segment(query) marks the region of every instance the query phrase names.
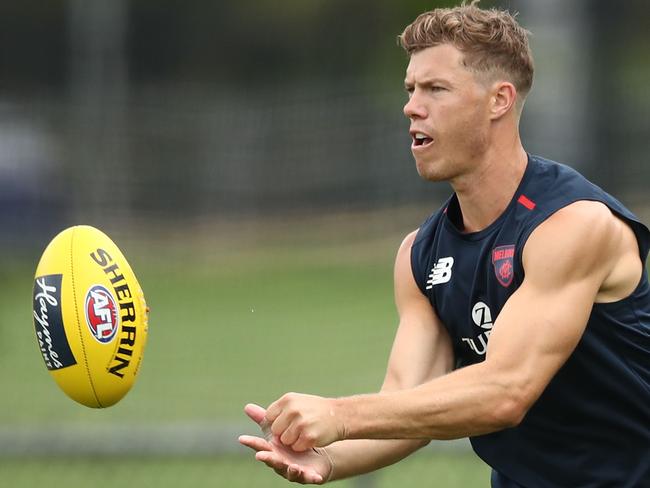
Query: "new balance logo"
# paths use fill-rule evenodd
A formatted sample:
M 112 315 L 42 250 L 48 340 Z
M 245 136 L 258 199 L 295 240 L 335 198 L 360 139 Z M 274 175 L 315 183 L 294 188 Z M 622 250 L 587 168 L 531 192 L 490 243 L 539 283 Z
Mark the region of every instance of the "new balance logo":
M 452 274 L 452 267 L 454 263 L 454 257 L 445 257 L 443 258 L 439 258 L 432 269 L 428 279 L 426 289 L 431 289 L 433 286 L 446 283 L 450 281 Z

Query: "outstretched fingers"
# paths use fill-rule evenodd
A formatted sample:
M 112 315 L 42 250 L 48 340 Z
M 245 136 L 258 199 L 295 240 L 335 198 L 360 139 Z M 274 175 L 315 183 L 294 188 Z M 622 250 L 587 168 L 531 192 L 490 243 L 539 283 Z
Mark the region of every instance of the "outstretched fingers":
M 270 442 L 265 439 L 255 436 L 245 435 L 241 435 L 238 439 L 241 444 L 254 450 L 257 452 L 262 451 L 271 451 L 273 448 Z
M 272 435 L 266 409 L 258 405 L 252 404 L 247 404 L 244 409 L 247 415 L 258 424 L 266 438 L 249 435 L 241 435 L 238 439 L 241 444 L 255 451 L 255 458 L 273 469 L 276 473 L 290 481 L 306 484 L 324 484 L 325 478 L 311 464 L 318 460 L 317 456 L 296 452 L 287 446 L 283 445 L 281 441 Z
M 260 451 L 255 456 L 257 460 L 262 462 L 290 481 L 313 484 L 321 484 L 325 481 L 323 477 L 313 469 L 293 463 L 288 463 L 286 459 L 276 453 L 268 451 Z

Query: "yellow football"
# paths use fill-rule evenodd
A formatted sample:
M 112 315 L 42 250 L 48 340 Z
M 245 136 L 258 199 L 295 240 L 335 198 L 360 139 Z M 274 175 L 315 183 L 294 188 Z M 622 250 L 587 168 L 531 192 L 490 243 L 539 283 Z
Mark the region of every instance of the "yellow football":
M 89 226 L 75 226 L 64 230 L 53 239 L 44 251 L 36 270 L 33 294 L 33 319 L 39 348 L 48 370 L 60 388 L 72 399 L 88 407 L 99 408 L 110 406 L 121 400 L 134 384 L 142 358 L 148 330 L 148 311 L 142 290 L 131 268 L 123 255 L 110 238 L 97 229 Z

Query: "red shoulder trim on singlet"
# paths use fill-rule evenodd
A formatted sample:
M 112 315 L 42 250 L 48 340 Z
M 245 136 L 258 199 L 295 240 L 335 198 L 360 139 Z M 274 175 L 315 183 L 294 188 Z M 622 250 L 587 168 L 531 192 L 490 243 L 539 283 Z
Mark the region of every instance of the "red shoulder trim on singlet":
M 529 199 L 529 198 L 522 194 L 519 197 L 517 202 L 521 204 L 529 210 L 533 210 L 536 206 L 536 203 Z

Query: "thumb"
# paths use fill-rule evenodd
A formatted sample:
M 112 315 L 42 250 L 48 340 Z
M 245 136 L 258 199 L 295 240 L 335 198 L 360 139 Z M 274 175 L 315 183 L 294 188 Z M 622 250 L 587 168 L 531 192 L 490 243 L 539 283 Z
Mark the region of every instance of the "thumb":
M 255 404 L 247 404 L 244 409 L 245 413 L 255 422 L 258 424 L 263 434 L 267 441 L 271 441 L 273 437 L 271 430 L 270 424 L 266 418 L 267 410 L 260 406 Z
M 250 403 L 252 404 L 247 404 L 244 408 L 244 412 L 255 422 L 259 425 L 261 425 L 265 418 L 266 413 L 266 409 L 258 405 Z

